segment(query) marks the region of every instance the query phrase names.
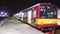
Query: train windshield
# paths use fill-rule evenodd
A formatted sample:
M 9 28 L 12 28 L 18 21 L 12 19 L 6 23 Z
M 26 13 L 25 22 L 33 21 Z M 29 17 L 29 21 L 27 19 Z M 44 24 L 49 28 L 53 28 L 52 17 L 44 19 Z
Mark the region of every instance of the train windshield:
M 57 10 L 55 6 L 45 5 L 41 5 L 40 8 L 40 18 L 57 18 Z

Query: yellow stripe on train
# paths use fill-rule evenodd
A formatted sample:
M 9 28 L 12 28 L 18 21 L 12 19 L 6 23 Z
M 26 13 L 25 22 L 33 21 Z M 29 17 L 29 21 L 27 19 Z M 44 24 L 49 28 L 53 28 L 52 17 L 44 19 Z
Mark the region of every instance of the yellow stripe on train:
M 57 23 L 57 19 L 36 19 L 36 24 L 56 24 Z

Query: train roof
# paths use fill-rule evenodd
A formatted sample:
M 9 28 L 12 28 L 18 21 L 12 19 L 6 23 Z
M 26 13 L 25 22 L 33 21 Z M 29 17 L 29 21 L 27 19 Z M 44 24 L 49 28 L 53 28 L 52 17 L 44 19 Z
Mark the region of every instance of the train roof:
M 37 6 L 41 4 L 44 5 L 42 4 L 47 4 L 52 6 L 54 4 L 48 3 L 40 3 L 33 5 L 33 6 L 26 9 L 22 10 L 23 11 L 30 9 Z M 56 6 L 55 4 L 54 6 Z
M 41 4 L 40 3 L 33 5 L 33 6 L 26 9 L 22 10 L 23 11 L 30 9 L 39 5 Z

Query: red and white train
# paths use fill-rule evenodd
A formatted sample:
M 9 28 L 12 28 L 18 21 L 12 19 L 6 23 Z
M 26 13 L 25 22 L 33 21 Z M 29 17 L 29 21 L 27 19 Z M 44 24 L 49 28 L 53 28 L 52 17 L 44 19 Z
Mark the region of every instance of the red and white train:
M 60 12 L 57 11 L 57 7 L 55 5 L 48 3 L 39 3 L 33 6 L 28 8 L 21 11 L 19 11 L 21 12 L 17 14 L 20 15 L 16 17 L 20 17 L 17 19 L 19 19 L 30 24 L 35 27 L 39 29 L 41 29 L 41 31 L 47 31 L 45 30 L 50 31 L 54 33 L 56 32 L 56 28 L 58 24 L 56 23 L 59 23 L 60 24 L 59 20 L 60 22 L 59 17 L 60 19 Z

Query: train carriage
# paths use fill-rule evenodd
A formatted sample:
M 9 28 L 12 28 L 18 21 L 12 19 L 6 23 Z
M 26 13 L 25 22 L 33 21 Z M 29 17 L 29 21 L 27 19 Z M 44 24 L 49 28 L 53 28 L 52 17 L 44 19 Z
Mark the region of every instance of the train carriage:
M 39 3 L 33 6 L 28 8 L 21 11 L 22 15 L 21 13 L 22 17 L 22 19 L 21 17 L 22 21 L 26 22 L 39 29 L 41 29 L 41 31 L 45 31 L 46 30 L 51 31 L 55 30 L 55 29 L 57 26 L 57 9 L 55 5 L 48 3 Z

